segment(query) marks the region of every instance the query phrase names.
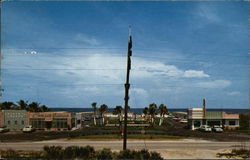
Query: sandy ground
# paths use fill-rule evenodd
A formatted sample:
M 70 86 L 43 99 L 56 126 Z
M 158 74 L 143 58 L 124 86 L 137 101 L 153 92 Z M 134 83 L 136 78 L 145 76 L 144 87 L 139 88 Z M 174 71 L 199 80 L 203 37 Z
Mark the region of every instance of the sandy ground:
M 222 142 L 212 141 L 197 139 L 182 139 L 178 140 L 128 140 L 128 149 L 147 149 L 151 151 L 156 151 L 160 153 L 165 159 L 219 159 L 215 154 L 228 151 L 238 146 L 242 146 L 242 142 Z M 82 146 L 91 145 L 97 150 L 101 149 L 105 147 L 110 148 L 114 151 L 118 151 L 122 149 L 122 145 L 123 141 L 121 140 L 112 140 L 108 141 L 106 140 L 82 139 L 71 139 L 73 140 L 65 139 L 59 139 L 57 140 L 40 141 L 32 142 L 14 142 L 0 143 L 0 149 L 6 150 L 4 149 L 25 150 L 41 150 L 44 145 L 59 145 L 64 147 L 73 145 Z M 243 144 L 249 148 L 250 148 L 250 143 L 247 142 Z

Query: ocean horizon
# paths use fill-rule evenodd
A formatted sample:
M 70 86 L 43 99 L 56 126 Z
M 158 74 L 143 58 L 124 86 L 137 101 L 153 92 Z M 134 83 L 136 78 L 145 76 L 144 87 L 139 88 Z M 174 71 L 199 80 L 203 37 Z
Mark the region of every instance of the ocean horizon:
M 224 108 L 207 108 L 207 111 L 219 111 L 228 113 L 233 114 L 239 114 L 246 113 L 250 113 L 250 110 L 248 109 L 240 109 Z M 53 111 L 59 111 L 76 112 L 89 112 L 93 111 L 93 108 L 49 108 Z M 168 110 L 171 112 L 187 112 L 188 108 L 169 108 Z M 132 112 L 136 114 L 141 114 L 143 109 L 145 108 L 132 108 L 128 111 L 131 112 Z M 112 112 L 114 108 L 108 108 L 107 112 Z

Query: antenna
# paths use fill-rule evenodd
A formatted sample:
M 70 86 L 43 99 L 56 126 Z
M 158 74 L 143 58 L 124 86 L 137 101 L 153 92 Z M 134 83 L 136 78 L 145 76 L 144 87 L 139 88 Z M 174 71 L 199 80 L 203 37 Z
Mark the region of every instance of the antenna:
M 131 26 L 130 24 L 128 29 L 129 33 L 129 36 L 131 36 Z

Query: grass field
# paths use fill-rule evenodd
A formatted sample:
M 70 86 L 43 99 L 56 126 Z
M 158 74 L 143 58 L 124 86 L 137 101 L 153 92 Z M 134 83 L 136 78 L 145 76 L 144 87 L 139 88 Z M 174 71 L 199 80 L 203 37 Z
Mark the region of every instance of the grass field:
M 250 130 L 227 130 L 224 132 L 231 132 L 242 133 L 250 135 Z
M 132 135 L 128 135 L 128 139 L 182 139 L 186 137 L 173 136 L 165 135 L 159 135 L 143 134 L 130 134 Z M 120 136 L 116 134 L 107 134 L 103 135 L 91 135 L 75 137 L 74 139 L 122 139 L 122 136 Z

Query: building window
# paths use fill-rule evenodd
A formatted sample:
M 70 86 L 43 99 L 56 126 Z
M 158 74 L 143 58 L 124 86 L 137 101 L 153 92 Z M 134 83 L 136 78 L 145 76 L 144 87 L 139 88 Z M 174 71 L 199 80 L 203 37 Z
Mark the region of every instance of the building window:
M 12 122 L 8 121 L 8 125 L 12 124 L 10 123 Z
M 24 125 L 24 121 L 22 119 L 22 125 Z
M 236 122 L 234 121 L 229 121 L 229 125 L 232 126 L 236 125 Z
M 15 125 L 17 125 L 17 121 L 15 121 Z
M 207 121 L 207 125 L 212 126 L 220 126 L 221 124 L 221 122 L 219 121 L 213 120 L 215 121 L 210 120 L 212 121 Z
M 194 127 L 200 127 L 201 125 L 201 121 L 196 121 L 198 120 L 194 121 Z
M 77 124 L 80 124 L 82 122 L 79 120 L 77 120 Z

